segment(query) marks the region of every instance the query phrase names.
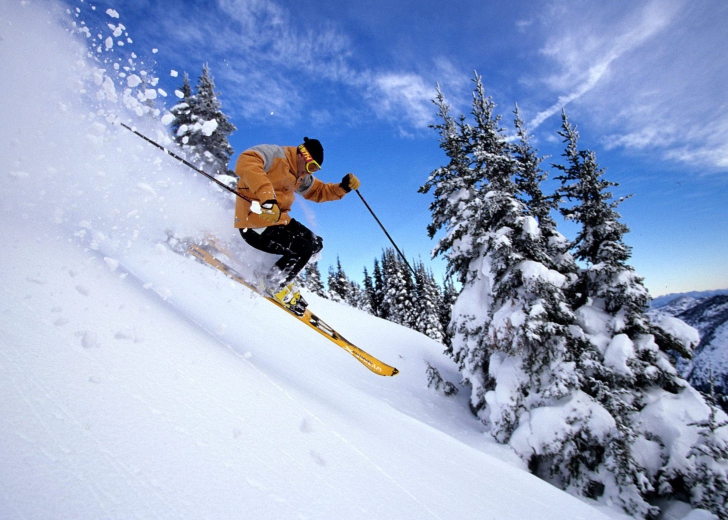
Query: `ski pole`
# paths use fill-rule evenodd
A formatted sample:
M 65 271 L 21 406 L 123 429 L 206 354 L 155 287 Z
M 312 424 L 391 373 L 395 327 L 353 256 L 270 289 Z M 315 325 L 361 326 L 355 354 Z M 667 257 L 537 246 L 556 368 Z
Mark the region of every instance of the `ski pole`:
M 119 122 L 120 125 L 132 132 L 146 141 L 187 166 L 211 180 L 226 190 L 247 201 L 252 203 L 253 201 L 213 177 L 213 176 L 198 168 L 188 161 L 153 140 L 130 127 L 123 122 Z
M 366 207 L 372 215 L 389 240 L 392 244 L 399 255 L 408 267 L 415 277 L 417 276 L 415 271 L 409 263 L 404 255 L 400 250 L 377 216 L 361 194 L 357 188 L 356 192 Z

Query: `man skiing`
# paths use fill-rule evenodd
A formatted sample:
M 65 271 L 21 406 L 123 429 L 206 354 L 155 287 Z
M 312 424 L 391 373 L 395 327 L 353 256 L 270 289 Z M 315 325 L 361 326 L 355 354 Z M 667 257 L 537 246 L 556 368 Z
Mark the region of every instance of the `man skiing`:
M 341 199 L 344 195 L 360 186 L 359 180 L 351 173 L 346 174 L 340 183 L 325 183 L 313 176 L 321 167 L 324 157 L 323 147 L 318 140 L 306 138 L 300 146 L 257 145 L 243 152 L 237 160 L 235 170 L 239 178 L 237 190 L 245 198 L 237 197 L 235 213 L 235 226 L 249 245 L 264 252 L 281 256 L 263 280 L 266 292 L 294 313 L 302 316 L 307 305 L 294 281 L 297 275 L 323 246 L 322 239 L 288 214 L 297 193 L 314 202 L 323 202 Z

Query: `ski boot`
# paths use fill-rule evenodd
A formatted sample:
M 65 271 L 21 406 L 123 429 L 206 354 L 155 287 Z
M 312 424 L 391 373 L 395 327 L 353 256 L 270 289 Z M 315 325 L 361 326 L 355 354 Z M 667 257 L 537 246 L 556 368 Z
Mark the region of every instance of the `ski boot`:
M 292 282 L 282 288 L 278 289 L 267 289 L 266 293 L 287 309 L 298 316 L 303 316 L 306 308 L 308 304 L 301 295 L 300 290 L 294 282 Z

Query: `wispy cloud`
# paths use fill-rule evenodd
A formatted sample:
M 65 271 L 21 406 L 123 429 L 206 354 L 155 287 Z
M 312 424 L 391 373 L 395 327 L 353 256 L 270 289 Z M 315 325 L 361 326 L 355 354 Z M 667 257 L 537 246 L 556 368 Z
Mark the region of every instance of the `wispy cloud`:
M 559 33 L 549 37 L 541 52 L 557 69 L 558 73 L 546 75 L 542 83 L 557 97 L 555 102 L 535 115 L 528 125 L 535 128 L 570 104 L 583 113 L 604 137 L 606 148 L 622 148 L 659 155 L 666 159 L 690 164 L 697 170 L 725 170 L 728 165 L 728 94 L 723 76 L 728 68 L 728 55 L 724 52 L 725 28 L 728 23 L 728 7 L 722 2 L 689 3 L 685 1 L 663 2 L 657 0 L 625 5 L 619 15 L 610 15 L 611 4 L 588 14 L 564 10 L 558 12 L 558 20 L 550 17 L 548 25 L 559 28 Z
M 399 115 L 416 127 L 426 127 L 432 120 L 433 110 L 431 100 L 436 96 L 435 86 L 425 82 L 421 76 L 411 73 L 382 73 L 375 78 L 373 86 L 372 102 L 376 110 L 386 114 Z
M 289 124 L 300 114 L 318 114 L 318 119 L 331 116 L 331 108 L 323 109 L 318 105 L 323 92 L 334 89 L 344 92 L 357 102 L 349 105 L 339 100 L 335 109 L 360 114 L 365 110 L 370 114 L 414 128 L 426 127 L 432 118 L 431 100 L 434 96 L 435 77 L 425 78 L 413 70 L 375 70 L 362 63 L 367 61 L 360 56 L 365 50 L 356 48 L 346 33 L 334 21 L 318 18 L 314 27 L 300 23 L 300 18 L 291 8 L 273 0 L 219 0 L 216 4 L 195 5 L 193 13 L 185 12 L 184 18 L 194 17 L 195 23 L 191 25 L 184 21 L 182 15 L 167 11 L 160 18 L 160 29 L 192 55 L 186 57 L 189 61 L 225 63 L 229 66 L 211 71 L 218 83 L 226 85 L 223 102 L 234 109 L 234 116 L 245 118 L 278 117 L 281 124 Z
M 327 78 L 340 80 L 348 77 L 352 73 L 346 61 L 352 54 L 350 39 L 331 23 L 324 20 L 317 20 L 315 28 L 299 22 L 300 18 L 291 11 L 270 0 L 219 0 L 219 6 L 233 24 L 232 29 L 235 34 L 225 46 L 242 58 L 249 53 L 254 53 L 250 57 L 258 64 L 265 63 L 291 70 L 299 70 L 306 73 L 315 73 Z
M 597 19 L 582 19 L 577 23 L 573 20 L 549 21 L 559 28 L 568 27 L 573 29 L 554 36 L 549 39 L 541 52 L 558 64 L 559 72 L 546 78 L 545 81 L 553 91 L 563 92 L 554 104 L 537 114 L 529 126 L 535 129 L 546 119 L 559 112 L 571 102 L 582 97 L 596 87 L 609 72 L 615 61 L 627 53 L 634 50 L 669 26 L 676 13 L 675 10 L 667 11 L 660 8 L 662 4 L 655 1 L 647 5 L 624 20 L 609 22 L 601 22 Z

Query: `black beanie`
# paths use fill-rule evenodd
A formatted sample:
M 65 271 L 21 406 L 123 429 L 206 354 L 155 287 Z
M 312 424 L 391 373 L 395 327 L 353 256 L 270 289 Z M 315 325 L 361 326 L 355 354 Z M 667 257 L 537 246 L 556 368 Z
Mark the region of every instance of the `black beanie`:
M 308 137 L 304 137 L 304 145 L 315 161 L 320 165 L 322 165 L 324 158 L 324 151 L 322 146 L 319 140 L 315 139 L 309 139 Z

